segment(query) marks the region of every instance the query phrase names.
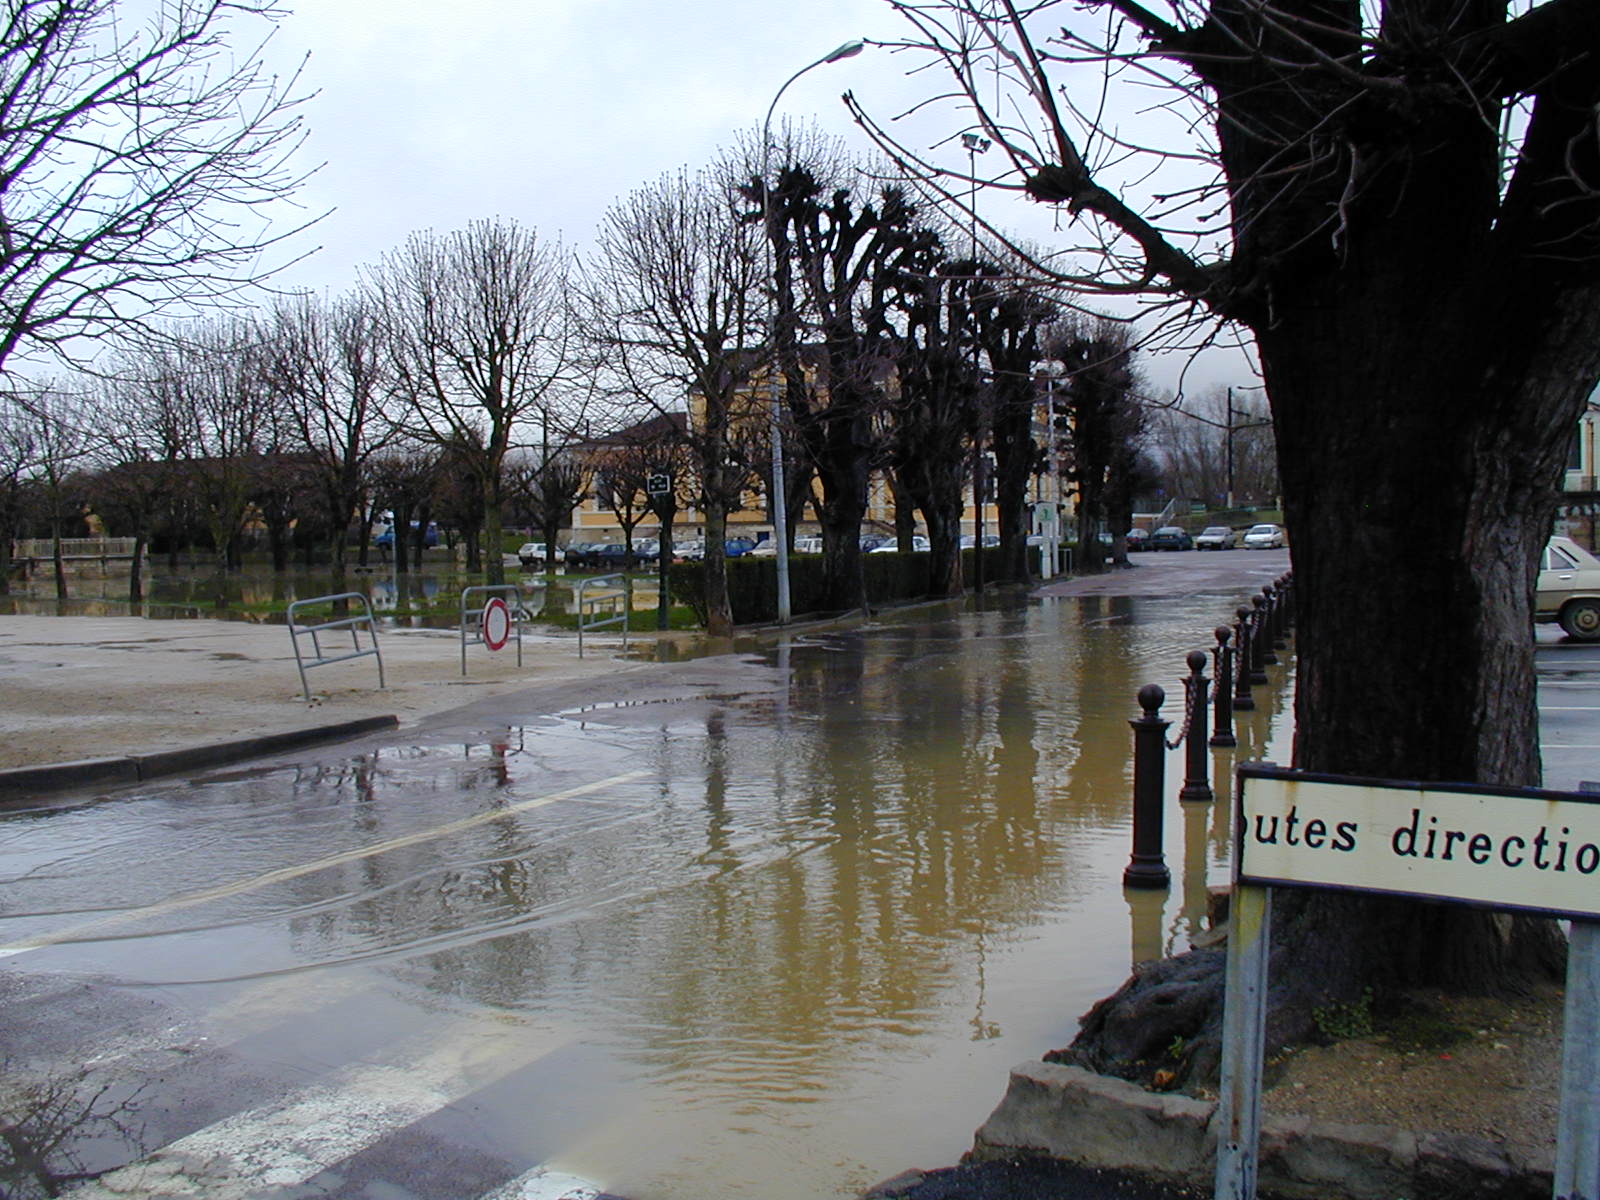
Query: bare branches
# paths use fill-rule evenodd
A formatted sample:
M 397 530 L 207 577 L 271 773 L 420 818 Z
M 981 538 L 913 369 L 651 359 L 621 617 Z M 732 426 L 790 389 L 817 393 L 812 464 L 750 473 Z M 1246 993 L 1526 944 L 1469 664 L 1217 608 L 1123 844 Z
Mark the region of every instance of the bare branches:
M 280 14 L 275 0 L 246 5 L 223 0 L 171 0 L 135 33 L 117 19 L 117 0 L 5 0 L 0 8 L 0 298 L 7 317 L 0 325 L 0 371 L 17 351 L 38 349 L 69 355 L 80 337 L 141 326 L 156 311 L 177 304 L 225 300 L 271 271 L 262 256 L 307 223 L 274 233 L 269 223 L 279 201 L 289 201 L 304 176 L 288 164 L 304 137 L 296 77 L 281 81 L 267 72 L 260 46 L 235 47 L 232 35 L 257 22 L 271 26 Z

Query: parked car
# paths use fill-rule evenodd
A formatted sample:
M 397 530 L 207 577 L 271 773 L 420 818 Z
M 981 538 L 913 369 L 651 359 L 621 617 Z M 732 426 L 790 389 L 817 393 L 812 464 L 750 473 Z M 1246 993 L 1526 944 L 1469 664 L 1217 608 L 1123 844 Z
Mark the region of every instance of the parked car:
M 705 552 L 705 543 L 703 539 L 695 539 L 688 541 L 674 544 L 674 558 L 680 561 L 698 561 L 703 560 Z
M 767 538 L 758 542 L 747 554 L 753 557 L 777 557 L 777 543 L 775 539 Z
M 1128 531 L 1125 536 L 1126 547 L 1130 551 L 1141 551 L 1147 549 L 1150 536 L 1149 530 L 1136 527 Z
M 1219 525 L 1207 527 L 1193 539 L 1196 550 L 1219 550 L 1235 548 L 1237 542 L 1236 533 L 1229 527 Z
M 1186 551 L 1193 548 L 1193 540 L 1185 530 L 1177 526 L 1165 526 L 1155 530 L 1148 539 L 1147 548 L 1152 551 L 1164 550 L 1179 551 Z
M 756 547 L 754 539 L 739 537 L 725 539 L 724 548 L 725 556 L 730 558 L 743 556 L 749 553 Z
M 1245 534 L 1243 540 L 1243 548 L 1252 549 L 1282 548 L 1287 544 L 1284 530 L 1276 524 L 1265 523 L 1252 526 Z
M 794 550 L 796 554 L 822 554 L 822 539 L 818 536 L 807 536 L 805 537 L 797 537 L 794 541 Z
M 912 542 L 913 552 L 929 552 L 931 548 L 928 538 L 922 535 L 913 535 Z M 899 551 L 898 541 L 889 541 L 872 549 L 868 553 L 890 553 Z
M 532 569 L 546 565 L 547 557 L 554 563 L 561 563 L 565 561 L 565 551 L 559 546 L 554 547 L 553 558 L 547 555 L 545 542 L 529 542 L 521 546 L 516 554 L 523 568 Z
M 382 527 L 373 538 L 373 546 L 381 548 L 388 548 L 394 545 L 394 529 L 392 523 Z M 439 529 L 436 523 L 430 521 L 423 536 L 424 546 L 428 548 L 436 547 L 439 543 L 440 537 Z M 413 539 L 421 523 L 412 520 L 411 525 Z
M 1558 622 L 1565 633 L 1574 639 L 1586 641 L 1600 641 L 1600 560 L 1569 538 L 1557 536 L 1550 539 L 1542 554 L 1536 588 L 1535 620 L 1541 622 Z

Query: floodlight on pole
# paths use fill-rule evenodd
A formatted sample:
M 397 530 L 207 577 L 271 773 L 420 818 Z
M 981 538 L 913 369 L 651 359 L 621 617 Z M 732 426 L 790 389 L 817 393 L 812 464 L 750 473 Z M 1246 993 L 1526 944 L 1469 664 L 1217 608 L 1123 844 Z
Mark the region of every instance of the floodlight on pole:
M 769 439 L 772 461 L 771 489 L 769 499 L 774 529 L 778 623 L 787 625 L 792 615 L 788 554 L 788 528 L 783 461 L 782 419 L 776 337 L 778 303 L 776 293 L 776 251 L 773 245 L 770 169 L 771 121 L 779 101 L 788 87 L 807 72 L 818 66 L 834 63 L 859 54 L 867 46 L 864 40 L 851 40 L 792 74 L 776 92 L 763 121 L 761 175 L 763 227 L 774 290 L 771 312 L 772 361 L 768 369 L 770 434 Z

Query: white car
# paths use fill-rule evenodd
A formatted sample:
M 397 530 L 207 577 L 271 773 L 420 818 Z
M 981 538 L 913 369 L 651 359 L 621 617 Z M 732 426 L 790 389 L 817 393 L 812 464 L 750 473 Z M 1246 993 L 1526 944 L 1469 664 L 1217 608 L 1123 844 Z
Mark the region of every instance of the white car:
M 1245 534 L 1242 540 L 1243 548 L 1256 549 L 1282 548 L 1286 546 L 1286 539 L 1284 530 L 1276 524 L 1263 523 L 1252 526 Z
M 1559 622 L 1565 633 L 1576 640 L 1591 641 L 1600 640 L 1600 560 L 1569 538 L 1557 536 L 1550 539 L 1542 554 L 1536 588 L 1535 621 Z
M 546 553 L 545 543 L 539 542 L 530 542 L 521 546 L 517 552 L 517 556 L 522 566 L 529 569 L 545 565 Z M 557 546 L 554 551 L 553 562 L 560 563 L 565 561 L 565 553 L 561 547 Z
M 913 535 L 912 542 L 913 552 L 929 552 L 931 548 L 928 538 L 922 535 Z M 897 542 L 889 542 L 872 549 L 869 553 L 892 553 L 897 552 L 899 548 Z

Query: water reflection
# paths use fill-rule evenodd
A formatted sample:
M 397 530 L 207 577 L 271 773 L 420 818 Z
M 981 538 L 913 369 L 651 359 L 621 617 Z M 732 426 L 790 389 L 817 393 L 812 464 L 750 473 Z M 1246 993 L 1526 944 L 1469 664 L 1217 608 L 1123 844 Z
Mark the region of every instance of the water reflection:
M 220 618 L 279 624 L 292 601 L 352 591 L 367 595 L 375 612 L 391 621 L 419 627 L 448 627 L 459 619 L 454 607 L 462 589 L 482 580 L 450 569 L 398 574 L 387 568 L 351 568 L 340 574 L 326 568 L 293 570 L 281 573 L 254 567 L 222 574 L 205 567 L 154 570 L 146 576 L 142 600 L 129 602 L 127 572 L 82 570 L 71 578 L 69 598 L 57 599 L 52 581 L 41 576 L 12 585 L 10 594 L 0 596 L 0 615 L 139 616 L 154 619 Z M 508 571 L 508 583 L 522 583 L 529 612 L 574 612 L 575 593 L 564 577 Z M 635 579 L 635 608 L 654 609 L 657 602 L 653 579 Z
M 1185 654 L 1217 620 L 1202 602 L 997 603 L 941 621 L 909 613 L 867 627 L 799 635 L 726 676 L 675 695 L 657 678 L 556 715 L 513 714 L 469 739 L 403 744 L 341 759 L 236 772 L 195 785 L 146 789 L 135 798 L 0 820 L 0 942 L 78 927 L 25 962 L 167 984 L 266 979 L 317 968 L 369 969 L 417 1005 L 419 1025 L 443 1004 L 533 1015 L 571 1030 L 614 1089 L 597 1109 L 626 1115 L 583 1132 L 588 1173 L 651 1197 L 731 1195 L 756 1178 L 765 1197 L 821 1197 L 956 1150 L 999 1092 L 1008 1063 L 1065 1043 L 1080 1013 L 1124 976 L 1131 960 L 1159 955 L 1168 918 L 1173 938 L 1199 928 L 1206 880 L 1227 862 L 1226 803 L 1169 808 L 1183 867 L 1174 894 L 1122 895 L 1131 790 L 1129 719 L 1141 684 L 1182 678 Z M 1265 693 L 1240 742 L 1264 746 L 1275 710 Z M 102 880 L 87 911 L 83 880 Z

